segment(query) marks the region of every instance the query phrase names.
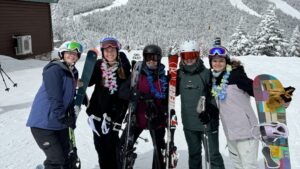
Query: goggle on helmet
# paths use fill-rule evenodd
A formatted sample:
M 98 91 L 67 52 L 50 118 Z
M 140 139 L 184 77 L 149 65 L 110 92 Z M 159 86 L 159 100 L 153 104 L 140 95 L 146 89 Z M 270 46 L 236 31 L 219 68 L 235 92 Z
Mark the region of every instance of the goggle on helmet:
M 70 41 L 63 43 L 60 48 L 59 51 L 59 57 L 62 58 L 63 58 L 63 53 L 69 51 L 67 52 L 75 51 L 76 49 L 78 56 L 78 58 L 80 58 L 82 51 L 83 53 L 83 48 L 81 44 L 75 41 Z

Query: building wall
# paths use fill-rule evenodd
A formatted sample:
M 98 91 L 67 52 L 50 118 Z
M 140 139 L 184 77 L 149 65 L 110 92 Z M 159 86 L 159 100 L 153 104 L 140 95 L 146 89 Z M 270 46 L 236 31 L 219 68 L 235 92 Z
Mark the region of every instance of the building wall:
M 22 59 L 36 55 L 45 53 L 51 51 L 53 47 L 53 41 L 52 28 L 51 17 L 50 4 L 48 3 L 29 2 L 13 0 L 0 0 L 0 55 L 6 55 L 11 56 L 18 59 Z M 14 47 L 16 44 L 15 40 L 12 37 L 15 35 L 31 35 L 32 41 L 32 50 L 33 54 L 24 56 L 16 56 Z

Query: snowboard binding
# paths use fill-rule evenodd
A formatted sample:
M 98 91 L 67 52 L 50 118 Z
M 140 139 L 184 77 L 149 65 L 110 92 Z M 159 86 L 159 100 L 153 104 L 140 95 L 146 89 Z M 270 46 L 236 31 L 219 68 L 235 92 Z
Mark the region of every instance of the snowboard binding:
M 277 139 L 282 138 L 287 138 L 289 134 L 287 126 L 285 124 L 278 122 L 272 122 L 268 123 L 265 123 L 259 124 L 253 127 L 251 132 L 254 138 L 260 140 L 262 143 L 263 144 L 262 153 L 264 157 L 265 164 L 266 164 L 268 168 L 279 168 L 280 166 L 279 162 L 275 161 L 272 157 L 271 149 L 269 145 L 271 143 L 276 142 Z M 253 129 L 256 127 L 259 127 L 260 137 L 260 138 L 255 137 L 253 133 Z

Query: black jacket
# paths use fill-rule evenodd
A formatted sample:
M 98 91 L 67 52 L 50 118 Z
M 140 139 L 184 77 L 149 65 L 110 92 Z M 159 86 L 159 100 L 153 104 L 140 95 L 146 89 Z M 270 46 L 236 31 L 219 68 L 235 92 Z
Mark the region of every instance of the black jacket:
M 114 94 L 110 94 L 110 92 L 108 88 L 104 87 L 101 67 L 102 59 L 97 60 L 94 69 L 89 85 L 90 86 L 95 85 L 93 93 L 90 100 L 90 104 L 87 109 L 87 114 L 90 115 L 92 114 L 98 117 L 102 118 L 104 113 L 107 113 L 108 116 L 111 117 L 112 121 L 115 122 L 121 123 L 126 113 L 128 106 L 128 101 L 124 100 L 119 97 L 119 92 L 120 86 L 122 86 L 127 79 L 130 78 L 130 71 L 131 67 L 129 62 L 125 54 L 121 52 L 120 58 L 120 62 L 119 66 L 123 65 L 122 66 L 125 72 L 126 79 L 122 79 L 118 76 L 118 72 L 117 75 L 117 81 L 118 89 Z
M 242 66 L 238 66 L 237 68 L 233 68 L 228 79 L 228 85 L 236 84 L 238 88 L 246 92 L 251 96 L 255 96 L 253 94 L 253 80 L 247 77 L 246 72 L 245 74 L 244 67 Z M 217 79 L 216 83 L 218 86 L 221 82 L 221 80 L 225 72 L 225 70 Z

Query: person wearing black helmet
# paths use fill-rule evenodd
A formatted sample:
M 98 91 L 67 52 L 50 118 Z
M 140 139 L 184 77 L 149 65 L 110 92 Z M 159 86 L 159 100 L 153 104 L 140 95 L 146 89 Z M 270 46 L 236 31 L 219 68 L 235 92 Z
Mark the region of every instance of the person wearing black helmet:
M 95 126 L 93 133 L 94 143 L 98 156 L 99 165 L 101 169 L 118 169 L 118 146 L 119 138 L 118 134 L 121 127 L 121 124 L 128 108 L 128 101 L 124 100 L 119 97 L 120 87 L 130 76 L 130 72 L 131 66 L 126 56 L 122 51 L 120 53 L 121 45 L 117 39 L 110 37 L 100 40 L 100 46 L 102 55 L 102 59 L 97 60 L 94 67 L 93 73 L 89 82 L 89 86 L 95 85 L 90 101 L 90 103 L 86 111 L 89 117 L 88 120 L 91 126 Z
M 160 47 L 156 45 L 147 45 L 143 50 L 143 60 L 136 63 L 134 72 L 139 69 L 136 80 L 136 84 L 130 84 L 136 87 L 136 95 L 130 97 L 131 100 L 135 100 L 137 102 L 136 107 L 136 111 L 134 112 L 136 119 L 136 123 L 132 129 L 134 136 L 134 142 L 135 142 L 143 130 L 149 130 L 151 135 L 154 146 L 152 169 L 163 169 L 165 166 L 163 159 L 162 151 L 165 147 L 165 141 L 164 139 L 166 123 L 167 101 L 167 92 L 168 84 L 166 75 L 165 70 L 165 66 L 161 62 L 162 55 L 162 51 Z M 123 132 L 121 145 L 124 144 L 126 133 L 127 132 Z M 133 77 L 136 77 L 135 75 L 132 74 Z

